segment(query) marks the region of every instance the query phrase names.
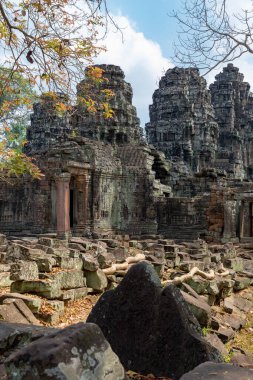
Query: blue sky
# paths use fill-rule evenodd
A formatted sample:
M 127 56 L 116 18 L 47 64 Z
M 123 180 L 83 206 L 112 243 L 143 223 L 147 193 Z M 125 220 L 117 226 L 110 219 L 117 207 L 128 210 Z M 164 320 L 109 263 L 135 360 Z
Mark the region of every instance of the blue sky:
M 143 1 L 139 0 L 108 0 L 108 6 L 113 14 L 122 14 L 132 21 L 135 25 L 137 31 L 143 32 L 146 38 L 154 40 L 159 43 L 160 46 L 164 55 L 169 57 L 173 53 L 172 46 L 173 37 L 176 37 L 176 24 L 174 19 L 168 16 L 170 15 L 173 9 L 178 9 L 181 0 L 168 1 L 170 0 L 147 0 Z
M 134 96 L 133 103 L 137 108 L 138 115 L 141 120 L 141 126 L 144 127 L 145 123 L 149 121 L 149 115 L 148 108 L 152 101 L 152 95 L 154 91 L 158 86 L 159 79 L 167 69 L 174 66 L 171 60 L 173 53 L 173 41 L 176 41 L 178 27 L 174 19 L 169 16 L 173 9 L 179 9 L 183 0 L 107 0 L 108 8 L 116 22 L 122 30 L 122 35 L 111 26 L 104 43 L 107 49 L 107 53 L 103 53 L 97 58 L 97 63 L 105 63 L 119 65 L 124 71 L 126 76 L 126 80 L 131 83 L 134 91 Z M 246 55 L 234 63 L 239 67 L 241 72 L 245 75 L 245 80 L 251 83 L 253 88 L 253 59 L 250 55 Z M 239 8 L 246 8 L 252 5 L 251 0 L 228 0 L 231 11 L 235 11 Z M 216 73 L 222 70 L 220 66 L 216 71 L 212 73 L 206 78 L 210 84 L 213 80 Z

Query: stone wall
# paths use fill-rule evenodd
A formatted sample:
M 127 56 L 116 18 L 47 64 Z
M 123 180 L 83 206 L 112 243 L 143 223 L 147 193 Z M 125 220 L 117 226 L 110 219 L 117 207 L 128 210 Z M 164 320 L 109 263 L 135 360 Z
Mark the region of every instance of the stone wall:
M 11 184 L 2 182 L 0 188 L 0 230 L 10 234 L 19 233 L 25 234 L 31 231 L 35 233 L 42 233 L 46 230 L 50 230 L 50 221 L 48 217 L 49 207 L 50 209 L 49 196 L 49 189 L 47 181 L 32 181 L 28 178 L 20 179 L 13 179 Z
M 148 145 L 143 139 L 136 110 L 132 103 L 132 88 L 124 79 L 124 73 L 118 66 L 100 65 L 106 80 L 95 89 L 98 93 L 106 89 L 112 90 L 115 95 L 109 102 L 114 113 L 112 118 L 105 119 L 100 110 L 93 115 L 78 104 L 69 108 L 67 97 L 62 94 L 44 95 L 35 105 L 27 135 L 28 143 L 25 147 L 25 152 L 33 157 L 44 174 L 42 181 L 34 181 L 27 177 L 11 180 L 12 184 L 0 183 L 0 230 L 9 234 L 57 233 L 59 237 L 68 237 L 71 233 L 76 235 L 121 233 L 134 234 L 161 234 L 177 240 L 189 240 L 204 237 L 210 241 L 248 239 L 253 237 L 252 141 L 253 97 L 248 83 L 243 82 L 243 75 L 230 63 L 216 78 L 208 91 L 205 80 L 195 68 L 170 68 L 162 78 L 153 96 L 153 103 L 150 107 L 150 122 L 146 126 Z M 88 80 L 87 78 L 77 88 L 79 98 Z M 60 112 L 57 105 L 60 101 L 66 104 L 66 109 Z

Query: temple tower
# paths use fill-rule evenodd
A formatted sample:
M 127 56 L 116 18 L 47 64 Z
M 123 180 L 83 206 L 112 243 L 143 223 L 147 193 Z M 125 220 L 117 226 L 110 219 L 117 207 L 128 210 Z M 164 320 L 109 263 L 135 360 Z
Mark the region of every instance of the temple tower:
M 216 165 L 217 167 L 225 169 L 230 177 L 239 179 L 243 179 L 248 176 L 252 177 L 253 171 L 253 160 L 252 156 L 253 150 L 252 142 L 253 138 L 253 97 L 250 91 L 250 84 L 244 81 L 244 75 L 240 73 L 238 68 L 233 66 L 231 63 L 224 67 L 222 72 L 215 76 L 215 81 L 210 86 L 210 90 L 212 102 L 214 108 L 216 119 L 219 125 L 219 140 Z
M 208 92 L 205 79 L 199 75 L 198 69 L 192 68 L 180 68 L 176 67 L 168 70 L 159 83 L 159 88 L 153 93 L 153 103 L 150 107 L 150 122 L 146 124 L 146 130 L 148 142 L 165 153 L 166 157 L 173 162 L 182 163 L 186 172 L 199 172 L 202 168 L 212 166 L 215 156 L 218 130 L 218 126 L 215 120 L 209 92 Z
M 98 111 L 95 113 L 90 113 L 80 109 L 77 112 L 77 119 L 76 124 L 78 133 L 84 137 L 113 144 L 123 144 L 128 143 L 135 144 L 139 144 L 142 138 L 142 130 L 140 127 L 140 122 L 137 116 L 136 109 L 132 104 L 132 100 L 133 94 L 131 85 L 124 80 L 125 74 L 119 66 L 102 64 L 104 65 L 95 65 L 103 70 L 103 77 L 106 79 L 94 89 L 94 96 L 98 95 L 99 100 L 99 93 L 106 89 L 111 90 L 115 95 L 110 99 L 109 104 L 113 112 L 113 116 L 110 118 L 105 118 L 102 111 Z M 85 85 L 88 79 L 88 77 L 77 86 L 77 96 L 81 97 L 86 95 L 81 93 L 85 90 Z
M 47 152 L 54 145 L 67 141 L 71 132 L 70 117 L 66 106 L 66 111 L 61 111 L 59 105 L 63 105 L 67 106 L 68 100 L 67 96 L 61 93 L 53 93 L 51 94 L 43 94 L 40 98 L 38 102 L 33 105 L 33 113 L 31 116 L 31 124 L 27 130 L 27 143 L 24 149 L 25 153 L 31 155 L 35 155 L 38 153 Z

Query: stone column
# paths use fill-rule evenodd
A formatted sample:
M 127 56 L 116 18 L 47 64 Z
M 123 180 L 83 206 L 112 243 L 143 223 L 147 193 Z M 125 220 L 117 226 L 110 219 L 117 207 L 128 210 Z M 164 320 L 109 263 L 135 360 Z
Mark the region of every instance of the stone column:
M 236 237 L 236 229 L 237 225 L 236 220 L 237 220 L 236 207 L 236 201 L 232 200 L 226 200 L 224 203 L 224 227 L 223 240 L 225 241 L 229 241 L 229 239 L 235 239 Z
M 243 201 L 241 202 L 240 213 L 240 238 L 243 238 L 244 236 L 244 232 L 245 216 L 245 202 Z
M 83 231 L 87 229 L 88 225 L 88 207 L 89 187 L 90 175 L 87 171 L 86 173 L 78 176 L 77 179 L 78 198 L 77 203 L 78 213 L 76 230 Z
M 56 179 L 56 204 L 57 226 L 57 234 L 58 238 L 63 239 L 67 239 L 70 234 L 70 214 L 69 216 L 70 208 L 70 195 L 69 184 L 71 175 L 68 173 L 61 173 Z

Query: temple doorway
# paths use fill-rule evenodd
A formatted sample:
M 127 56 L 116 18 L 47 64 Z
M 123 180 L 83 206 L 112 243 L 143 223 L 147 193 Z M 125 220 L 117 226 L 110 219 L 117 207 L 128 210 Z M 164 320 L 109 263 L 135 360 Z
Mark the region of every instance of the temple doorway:
M 70 182 L 69 201 L 69 214 L 70 228 L 73 229 L 78 223 L 77 201 L 77 195 L 76 182 L 75 178 L 72 177 Z

